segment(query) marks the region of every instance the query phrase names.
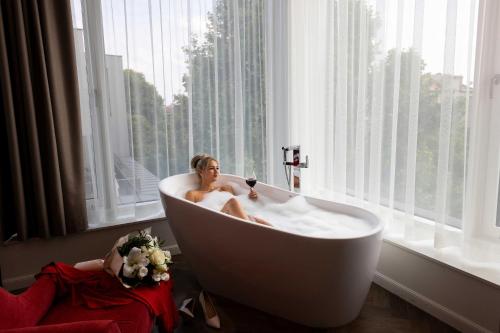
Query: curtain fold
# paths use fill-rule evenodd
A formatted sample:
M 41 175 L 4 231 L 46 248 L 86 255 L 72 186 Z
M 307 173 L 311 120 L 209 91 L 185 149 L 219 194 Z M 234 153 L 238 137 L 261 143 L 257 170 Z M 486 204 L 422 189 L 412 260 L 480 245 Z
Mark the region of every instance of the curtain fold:
M 19 239 L 24 240 L 31 237 L 48 237 L 81 231 L 87 228 L 83 180 L 83 156 L 81 146 L 81 128 L 77 79 L 71 13 L 69 1 L 54 2 L 38 1 L 5 1 L 0 3 L 0 47 L 1 67 L 0 90 L 3 113 L 0 132 L 2 132 L 2 155 L 7 157 L 2 163 L 1 186 L 1 227 L 4 240 L 17 233 Z
M 408 241 L 438 249 L 448 246 L 461 246 L 460 236 L 464 223 L 475 223 L 463 220 L 463 203 L 466 163 L 468 110 L 474 86 L 472 80 L 473 34 L 477 21 L 477 6 L 475 1 L 375 0 L 336 0 L 314 1 L 297 0 L 290 2 L 290 84 L 289 92 L 291 144 L 300 144 L 304 153 L 309 155 L 311 167 L 303 170 L 303 190 L 320 195 L 371 205 L 381 212 L 388 223 L 387 232 Z
M 76 45 L 81 93 L 87 97 L 81 105 L 82 118 L 86 120 L 83 133 L 86 150 L 85 163 L 88 207 L 91 227 L 157 217 L 163 214 L 157 188 L 158 181 L 167 176 L 190 171 L 189 161 L 194 154 L 207 153 L 219 159 L 222 172 L 243 175 L 254 171 L 260 181 L 267 181 L 267 126 L 266 87 L 265 2 L 261 0 L 149 0 L 143 3 L 133 0 L 87 1 L 73 0 L 74 30 L 78 40 Z

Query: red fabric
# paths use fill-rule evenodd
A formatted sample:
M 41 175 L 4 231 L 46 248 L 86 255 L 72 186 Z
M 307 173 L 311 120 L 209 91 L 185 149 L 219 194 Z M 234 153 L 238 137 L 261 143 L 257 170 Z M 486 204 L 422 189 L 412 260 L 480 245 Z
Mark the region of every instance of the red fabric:
M 52 278 L 57 284 L 57 290 L 59 295 L 67 293 L 71 294 L 71 304 L 76 305 L 83 305 L 92 309 L 99 309 L 117 305 L 124 305 L 129 304 L 136 300 L 146 305 L 151 312 L 160 319 L 162 329 L 167 332 L 172 332 L 178 321 L 178 313 L 171 293 L 172 281 L 162 282 L 156 286 L 140 287 L 133 289 L 127 289 L 115 278 L 103 271 L 81 271 L 63 263 L 53 263 L 44 267 L 37 278 L 47 276 Z
M 88 320 L 79 322 L 63 323 L 50 325 L 36 326 L 12 329 L 4 330 L 0 331 L 3 333 L 57 333 L 59 332 L 64 333 L 68 332 L 77 333 L 122 333 L 119 326 L 114 321 L 110 320 Z
M 0 289 L 0 329 L 6 329 L 31 326 L 35 326 L 45 314 L 51 306 L 55 293 L 55 285 L 50 279 L 39 279 L 28 289 L 20 295 L 14 295 L 1 288 Z
M 154 321 L 154 316 L 146 305 L 141 302 L 134 300 L 131 303 L 117 306 L 110 306 L 102 308 L 89 308 L 83 305 L 73 304 L 71 295 L 67 295 L 67 297 L 59 298 L 57 300 L 45 317 L 39 323 L 39 325 L 51 325 L 70 322 L 77 322 L 89 320 L 111 320 L 117 324 L 121 333 L 150 333 L 153 327 Z

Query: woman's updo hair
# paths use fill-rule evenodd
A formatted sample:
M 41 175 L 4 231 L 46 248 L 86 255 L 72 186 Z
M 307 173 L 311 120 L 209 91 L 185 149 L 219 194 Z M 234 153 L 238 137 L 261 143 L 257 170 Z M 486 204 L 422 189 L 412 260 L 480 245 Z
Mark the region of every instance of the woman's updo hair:
M 216 161 L 217 163 L 217 160 L 211 156 L 207 154 L 199 154 L 194 156 L 191 160 L 191 167 L 198 175 L 207 168 L 210 161 Z

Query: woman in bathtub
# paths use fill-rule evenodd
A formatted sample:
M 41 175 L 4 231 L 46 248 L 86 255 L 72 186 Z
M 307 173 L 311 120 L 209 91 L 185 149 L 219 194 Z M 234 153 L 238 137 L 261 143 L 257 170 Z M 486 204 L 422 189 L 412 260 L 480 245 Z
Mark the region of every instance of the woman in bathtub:
M 223 185 L 217 186 L 215 183 L 219 175 L 219 166 L 216 159 L 206 154 L 201 154 L 193 157 L 191 161 L 191 168 L 195 170 L 198 176 L 200 181 L 198 189 L 188 191 L 186 194 L 186 199 L 196 203 L 202 201 L 209 192 L 218 191 L 228 194 L 227 201 L 225 201 L 221 204 L 220 211 L 227 214 L 254 222 L 266 225 L 271 226 L 267 221 L 261 219 L 247 214 L 241 204 L 234 196 L 234 191 L 231 185 Z M 250 199 L 257 199 L 258 194 L 252 187 L 248 195 Z

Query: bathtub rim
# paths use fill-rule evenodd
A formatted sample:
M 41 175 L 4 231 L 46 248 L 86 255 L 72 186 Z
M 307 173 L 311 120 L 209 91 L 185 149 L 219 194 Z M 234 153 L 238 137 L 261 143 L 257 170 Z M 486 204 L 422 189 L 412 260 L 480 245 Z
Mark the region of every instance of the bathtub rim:
M 323 237 L 299 234 L 261 224 L 256 223 L 240 218 L 226 214 L 214 209 L 200 205 L 181 197 L 168 192 L 165 188 L 167 182 L 175 178 L 186 178 L 196 173 L 190 172 L 170 176 L 163 179 L 158 183 L 158 188 L 161 195 L 165 195 L 177 200 L 180 200 L 191 205 L 219 214 L 224 217 L 232 219 L 236 221 L 243 222 L 249 225 L 260 228 L 266 228 L 275 232 L 279 232 L 290 236 L 308 238 L 308 239 L 344 241 L 353 240 L 359 240 L 372 237 L 384 230 L 384 224 L 379 215 L 364 208 L 348 204 L 321 198 L 316 196 L 306 195 L 289 191 L 285 189 L 276 186 L 261 182 L 257 183 L 260 185 L 268 188 L 274 191 L 284 192 L 289 195 L 289 198 L 295 197 L 300 195 L 308 199 L 317 200 L 357 212 L 361 215 L 365 214 L 371 217 L 374 222 L 368 222 L 375 224 L 369 232 L 361 234 L 360 236 L 340 237 L 336 238 L 330 237 Z M 220 174 L 220 178 L 233 178 L 245 182 L 245 178 L 231 174 Z M 308 201 L 312 206 L 314 204 Z

